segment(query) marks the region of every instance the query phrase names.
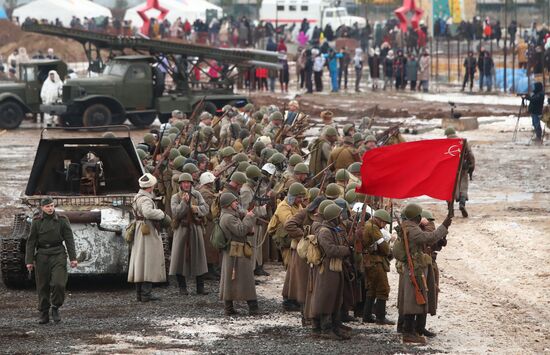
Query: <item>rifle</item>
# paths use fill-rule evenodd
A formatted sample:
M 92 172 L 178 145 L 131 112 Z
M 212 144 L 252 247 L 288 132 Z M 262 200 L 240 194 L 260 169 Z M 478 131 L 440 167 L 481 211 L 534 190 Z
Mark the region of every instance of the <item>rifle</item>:
M 256 206 L 257 203 L 261 204 L 260 205 L 260 206 L 269 203 L 270 199 L 269 197 L 264 197 L 258 196 L 259 191 L 261 187 L 262 180 L 261 177 L 257 184 L 256 188 L 254 192 L 253 198 L 251 202 L 248 207 L 248 211 L 252 211 Z
M 409 271 L 409 277 L 413 285 L 415 292 L 416 303 L 419 305 L 423 305 L 427 303 L 419 287 L 416 277 L 414 273 L 414 265 L 410 253 L 409 242 L 406 229 L 402 228 L 400 221 L 397 215 L 395 217 L 402 232 L 405 246 L 405 250 L 407 258 L 407 262 Z
M 378 134 L 377 142 L 377 146 L 382 146 L 386 144 L 389 140 L 389 139 L 398 134 L 399 134 L 399 127 L 404 123 L 402 122 L 388 128 L 379 135 Z
M 465 155 L 464 153 L 466 144 L 467 144 L 467 140 L 463 138 L 463 144 L 462 148 L 460 152 L 459 164 L 456 175 L 455 176 L 455 184 L 454 184 L 452 197 L 450 201 L 447 201 L 448 205 L 448 216 L 450 217 L 454 217 L 454 205 L 456 193 L 457 188 L 459 188 L 459 179 L 460 175 L 462 172 Z
M 359 229 L 356 228 L 356 230 L 362 230 L 364 227 L 365 223 L 365 219 L 367 211 L 367 203 L 368 197 L 366 194 L 364 199 L 361 213 L 360 218 L 356 223 L 362 227 Z M 363 249 L 362 245 L 361 240 L 357 238 L 356 234 L 354 243 L 355 249 L 358 252 L 363 253 Z
M 315 186 L 315 182 L 316 180 L 319 176 L 327 171 L 327 169 L 329 169 L 336 163 L 334 162 L 330 164 L 314 176 L 311 179 L 307 185 L 306 188 L 310 188 L 314 186 Z M 323 179 L 324 181 L 324 178 Z
M 183 129 L 182 131 L 178 132 L 173 142 L 170 143 L 165 149 L 161 157 L 161 158 L 156 165 L 154 171 L 153 169 L 152 175 L 153 175 L 158 178 L 160 177 L 160 168 L 164 162 L 168 159 L 169 154 L 172 148 L 176 146 L 176 144 L 180 142 L 178 141 L 180 140 L 183 133 Z M 160 146 L 161 142 L 159 141 L 158 145 Z
M 378 108 L 378 104 L 377 106 L 376 104 L 373 110 L 373 112 L 371 116 L 371 120 L 369 122 L 367 126 L 367 129 L 371 129 L 372 126 L 374 122 L 374 117 L 377 112 Z
M 197 116 L 198 110 L 203 108 L 204 104 L 204 99 L 205 101 L 206 96 L 202 96 L 204 97 L 198 102 L 193 111 L 189 119 L 189 125 L 191 125 L 191 122 L 195 120 L 196 121 L 198 121 L 194 118 Z M 194 122 L 194 128 L 192 132 L 188 134 L 185 141 L 186 145 L 188 145 L 188 143 L 192 137 L 194 133 L 199 127 L 198 122 Z
M 195 137 L 194 147 L 193 152 L 193 156 L 192 154 L 193 159 L 197 160 L 198 159 L 199 149 L 198 151 L 200 140 L 200 133 L 201 132 L 197 131 Z
M 283 132 L 286 125 L 286 119 L 283 115 L 283 123 L 280 129 L 277 133 L 274 138 L 274 143 L 280 143 L 280 142 L 282 135 Z M 283 107 L 283 114 L 286 110 L 286 102 Z
M 159 152 L 161 144 L 162 139 L 166 130 L 167 129 L 163 129 L 160 136 L 159 140 L 158 140 L 156 145 L 155 148 L 153 155 L 153 165 L 155 168 L 157 164 L 156 159 L 155 159 Z

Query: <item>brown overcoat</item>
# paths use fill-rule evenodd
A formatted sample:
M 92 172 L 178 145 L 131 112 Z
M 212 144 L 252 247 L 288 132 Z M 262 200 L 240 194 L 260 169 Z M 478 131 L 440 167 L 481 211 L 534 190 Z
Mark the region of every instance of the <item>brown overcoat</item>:
M 343 293 L 345 280 L 343 271 L 331 271 L 329 267 L 331 258 L 343 260 L 342 259 L 350 254 L 350 250 L 346 245 L 341 245 L 339 239 L 335 221 L 330 222 L 324 221 L 318 233 L 318 242 L 324 253 L 324 258 L 321 264 L 314 268 L 317 275 L 313 286 L 310 306 L 308 310 L 310 314 L 305 314 L 306 318 L 317 318 L 322 315 L 331 314 L 340 312 L 343 302 Z
M 229 255 L 229 250 L 223 250 L 220 283 L 220 300 L 227 301 L 241 300 L 248 301 L 257 299 L 252 265 L 249 258 L 243 257 L 233 257 Z M 253 216 L 246 216 L 241 220 L 238 212 L 228 208 L 223 208 L 221 212 L 220 222 L 220 226 L 225 236 L 228 241 L 234 241 L 242 243 L 246 242 L 248 232 L 253 228 L 256 218 Z
M 286 293 L 288 299 L 295 300 L 301 304 L 305 303 L 308 281 L 308 277 L 310 268 L 304 259 L 300 258 L 296 250 L 291 248 L 291 253 L 289 265 L 287 271 L 283 288 L 283 297 Z M 310 227 L 313 222 L 313 217 L 306 209 L 302 209 L 298 213 L 287 220 L 284 227 L 290 238 L 299 242 L 300 239 L 305 236 L 306 228 L 311 235 Z
M 398 294 L 398 306 L 400 315 L 415 314 L 424 314 L 429 312 L 429 305 L 428 290 L 425 286 L 421 274 L 427 281 L 428 277 L 428 269 L 427 265 L 422 265 L 418 262 L 419 258 L 419 253 L 422 253 L 424 246 L 432 244 L 446 236 L 448 232 L 445 226 L 441 225 L 433 232 L 423 231 L 416 222 L 405 220 L 402 224 L 402 228 L 406 231 L 409 241 L 409 248 L 411 256 L 416 263 L 415 268 L 416 277 L 418 285 L 424 297 L 426 304 L 422 305 L 417 304 L 415 294 L 415 289 L 409 275 L 409 270 L 408 263 L 404 263 L 403 267 L 403 271 L 400 276 Z

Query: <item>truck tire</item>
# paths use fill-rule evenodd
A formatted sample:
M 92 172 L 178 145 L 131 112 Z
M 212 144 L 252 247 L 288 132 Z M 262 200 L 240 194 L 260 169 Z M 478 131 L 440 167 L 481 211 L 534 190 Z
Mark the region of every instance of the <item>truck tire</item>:
M 10 288 L 27 288 L 32 286 L 32 280 L 29 280 L 27 271 L 25 265 L 25 243 L 30 231 L 30 225 L 26 220 L 26 216 L 22 214 L 15 215 L 11 236 L 0 238 L 0 268 L 4 285 Z
M 112 114 L 109 108 L 102 104 L 93 104 L 84 111 L 82 119 L 83 121 L 83 126 L 85 127 L 106 126 L 111 124 L 112 120 Z
M 217 114 L 217 107 L 214 103 L 209 101 L 205 101 L 203 111 L 204 111 L 208 112 L 214 116 L 218 115 Z M 197 113 L 200 115 L 201 112 Z
M 19 104 L 13 101 L 9 101 L 0 103 L 0 129 L 14 129 L 18 127 L 21 123 L 25 115 L 23 110 Z
M 134 114 L 128 115 L 128 118 L 133 125 L 137 127 L 147 127 L 153 123 L 156 118 L 156 113 L 143 113 L 139 114 Z

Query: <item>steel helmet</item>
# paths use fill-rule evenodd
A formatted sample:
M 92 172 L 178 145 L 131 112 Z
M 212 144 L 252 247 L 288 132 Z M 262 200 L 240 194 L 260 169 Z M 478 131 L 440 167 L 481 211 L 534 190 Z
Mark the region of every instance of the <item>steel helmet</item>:
M 306 195 L 308 191 L 307 190 L 301 183 L 296 182 L 290 185 L 288 194 L 292 196 Z
M 303 159 L 300 155 L 296 154 L 292 154 L 289 159 L 289 165 L 291 166 L 295 166 L 300 163 L 303 163 Z
M 148 133 L 144 135 L 143 140 L 146 144 L 151 145 L 153 145 L 155 142 L 155 138 L 153 134 L 152 133 Z
M 330 200 L 324 200 L 319 204 L 319 208 L 318 209 L 319 213 L 323 214 L 326 207 L 330 205 L 334 204 L 334 201 Z
M 181 156 L 176 157 L 173 162 L 173 167 L 175 170 L 179 170 L 184 166 L 186 159 L 185 157 L 180 155 Z
M 345 199 L 348 204 L 352 204 L 356 201 L 357 197 L 357 193 L 353 190 L 355 189 L 351 189 L 345 193 Z
M 170 151 L 169 156 L 169 160 L 173 161 L 176 157 L 181 156 L 180 152 L 176 148 L 172 148 Z
M 136 149 L 136 151 L 138 155 L 140 160 L 143 160 L 147 158 L 147 154 L 144 150 L 140 149 Z
M 178 179 L 178 183 L 184 182 L 185 181 L 193 183 L 194 182 L 192 176 L 188 173 L 183 172 L 185 173 L 181 173 Z
M 335 183 L 332 183 L 328 184 L 326 189 L 325 192 L 325 196 L 329 199 L 334 199 L 338 198 L 340 194 L 340 190 L 339 186 Z
M 237 171 L 240 172 L 245 173 L 247 168 L 250 166 L 250 165 L 251 164 L 246 161 L 242 161 L 238 163 L 237 167 Z
M 325 220 L 329 221 L 333 220 L 337 218 L 342 214 L 343 208 L 334 203 L 327 206 L 326 207 L 323 212 L 323 216 Z
M 451 126 L 451 127 L 446 128 L 444 132 L 445 135 L 447 136 L 456 135 L 456 131 L 454 127 Z
M 300 163 L 295 166 L 294 171 L 295 174 L 309 174 L 309 168 L 306 164 L 302 163 Z
M 373 216 L 387 223 L 391 223 L 392 221 L 390 214 L 387 211 L 383 209 L 379 209 L 374 212 Z
M 231 176 L 230 182 L 235 182 L 241 185 L 245 184 L 247 181 L 246 175 L 244 173 L 237 171 Z
M 353 162 L 347 169 L 349 173 L 355 174 L 360 173 L 361 167 L 361 163 L 357 162 Z
M 244 162 L 248 161 L 248 157 L 244 152 L 243 154 L 242 152 L 237 154 L 232 157 L 232 161 L 237 162 Z
M 312 201 L 319 195 L 320 189 L 316 187 L 311 187 L 308 192 L 309 196 L 309 200 Z
M 246 170 L 246 174 L 247 178 L 252 179 L 258 178 L 262 177 L 262 173 L 260 169 L 256 166 L 254 165 L 249 165 Z
M 197 166 L 193 163 L 186 163 L 183 167 L 182 171 L 186 173 L 192 174 L 198 172 L 199 172 L 199 170 Z
M 224 192 L 220 197 L 220 204 L 222 208 L 228 207 L 230 204 L 236 200 L 237 200 L 237 197 L 231 193 L 227 192 Z
M 191 148 L 189 146 L 185 145 L 181 145 L 178 149 L 181 155 L 187 157 L 191 154 Z
M 410 220 L 415 218 L 421 215 L 422 211 L 422 207 L 420 205 L 413 203 L 409 203 L 411 204 L 406 205 L 402 212 L 405 217 Z
M 338 181 L 345 181 L 349 180 L 349 173 L 347 170 L 343 169 L 339 169 L 336 173 L 335 176 L 335 180 Z
M 282 153 L 276 152 L 269 158 L 268 162 L 269 162 L 276 165 L 279 164 L 280 164 L 286 161 L 286 158 Z

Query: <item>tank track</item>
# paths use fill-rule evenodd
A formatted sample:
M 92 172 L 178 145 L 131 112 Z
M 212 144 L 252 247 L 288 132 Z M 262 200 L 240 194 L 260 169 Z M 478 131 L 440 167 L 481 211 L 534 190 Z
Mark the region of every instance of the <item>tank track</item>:
M 30 232 L 30 225 L 26 220 L 26 214 L 17 214 L 14 218 L 12 231 L 9 236 L 0 238 L 0 268 L 3 282 L 7 287 L 14 288 L 25 288 L 31 286 L 32 284 L 28 277 L 28 273 L 25 267 L 25 242 L 27 237 Z

